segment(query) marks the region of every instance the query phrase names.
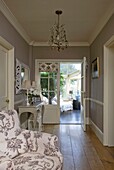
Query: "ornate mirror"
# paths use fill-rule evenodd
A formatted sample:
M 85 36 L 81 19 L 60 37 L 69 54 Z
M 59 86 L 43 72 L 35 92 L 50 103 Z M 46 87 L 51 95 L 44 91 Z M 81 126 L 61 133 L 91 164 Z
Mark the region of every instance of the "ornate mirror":
M 25 64 L 21 62 L 17 59 L 16 60 L 16 94 L 20 93 L 20 92 L 22 88 L 23 83 L 25 80 L 29 80 L 30 78 L 30 71 L 29 67 Z

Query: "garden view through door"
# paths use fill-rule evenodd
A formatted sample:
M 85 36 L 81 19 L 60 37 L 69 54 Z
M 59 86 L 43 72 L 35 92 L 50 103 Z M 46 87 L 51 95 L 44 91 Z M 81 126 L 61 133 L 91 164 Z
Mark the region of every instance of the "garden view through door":
M 69 61 L 64 62 L 60 62 L 60 121 L 61 123 L 72 124 L 80 124 L 81 122 L 80 108 L 81 88 L 81 61 L 76 62 L 76 61 Z

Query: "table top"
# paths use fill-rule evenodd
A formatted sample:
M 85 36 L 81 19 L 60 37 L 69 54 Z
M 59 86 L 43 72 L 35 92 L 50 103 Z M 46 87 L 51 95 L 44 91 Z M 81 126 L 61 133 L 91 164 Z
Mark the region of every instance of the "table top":
M 17 107 L 22 108 L 36 108 L 41 105 L 43 105 L 43 102 L 42 101 L 38 101 L 38 102 L 33 103 L 35 104 L 29 105 L 27 107 L 26 103 L 24 103 L 20 106 Z

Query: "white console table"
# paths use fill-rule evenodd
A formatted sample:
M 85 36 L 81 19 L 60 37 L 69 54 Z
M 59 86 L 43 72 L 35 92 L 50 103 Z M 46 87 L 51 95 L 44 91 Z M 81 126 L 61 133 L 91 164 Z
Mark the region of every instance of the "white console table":
M 25 113 L 29 112 L 33 114 L 33 121 L 34 131 L 36 129 L 37 121 L 39 124 L 39 132 L 41 130 L 42 120 L 42 113 L 43 115 L 42 111 L 42 107 L 43 103 L 42 102 L 38 102 L 32 105 L 29 105 L 29 106 L 22 104 L 24 105 L 19 106 L 19 119 L 22 113 Z

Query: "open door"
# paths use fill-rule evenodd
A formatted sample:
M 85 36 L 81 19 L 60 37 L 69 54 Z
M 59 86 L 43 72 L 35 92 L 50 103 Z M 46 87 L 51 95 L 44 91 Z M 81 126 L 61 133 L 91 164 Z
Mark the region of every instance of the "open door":
M 81 65 L 81 124 L 84 131 L 86 131 L 86 102 L 85 104 L 86 100 L 86 57 L 84 57 L 82 62 Z

